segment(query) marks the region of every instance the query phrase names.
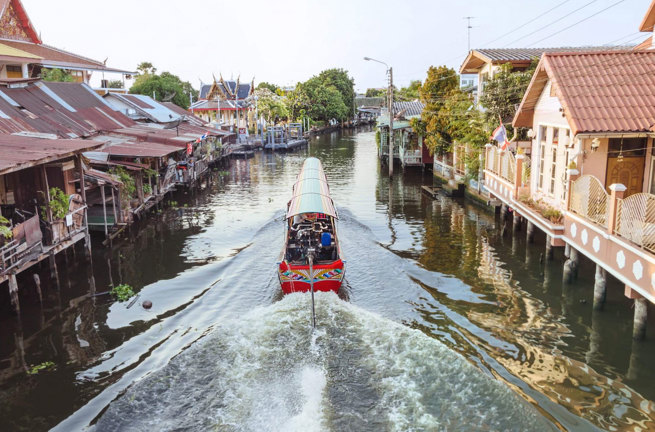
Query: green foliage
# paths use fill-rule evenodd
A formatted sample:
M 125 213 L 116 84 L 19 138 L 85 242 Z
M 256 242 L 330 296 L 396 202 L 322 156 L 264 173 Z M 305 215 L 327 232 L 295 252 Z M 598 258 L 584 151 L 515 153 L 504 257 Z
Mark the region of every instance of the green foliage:
M 295 90 L 287 94 L 290 116 L 294 119 L 298 118 L 301 111 L 304 110 L 307 116 L 313 120 L 326 122 L 332 119 L 343 120 L 354 114 L 353 100 L 355 95 L 354 88 L 354 80 L 348 76 L 348 72 L 342 69 L 328 69 L 302 83 L 298 83 Z
M 136 187 L 135 180 L 123 167 L 119 166 L 114 166 L 108 172 L 118 177 L 122 184 L 122 200 L 124 205 L 127 206 L 127 205 L 131 199 L 135 198 L 136 194 Z
M 409 86 L 402 88 L 399 90 L 394 92 L 394 101 L 413 101 L 419 99 L 419 91 L 422 85 L 421 80 L 412 80 Z
M 261 82 L 256 86 L 256 90 L 267 89 L 271 91 L 271 92 L 275 94 L 278 90 L 280 90 L 279 86 L 266 82 Z
M 516 112 L 516 108 L 521 102 L 524 94 L 530 82 L 538 61 L 535 59 L 532 63 L 531 67 L 524 71 L 513 71 L 510 63 L 502 65 L 499 71 L 495 74 L 493 78 L 487 81 L 484 86 L 484 91 L 480 98 L 480 103 L 485 109 L 485 119 L 488 124 L 498 126 L 500 117 L 505 124 L 509 134 L 513 130 L 511 126 L 511 122 Z
M 139 75 L 150 74 L 155 74 L 157 69 L 155 68 L 151 62 L 141 62 L 136 68 Z
M 139 73 L 129 92 L 133 94 L 141 94 L 153 97 L 158 101 L 169 100 L 181 107 L 187 109 L 189 106 L 189 94 L 195 99 L 197 99 L 198 93 L 189 82 L 183 81 L 177 76 L 167 72 L 156 74 L 156 69 L 150 62 L 143 62 L 136 67 Z
M 69 208 L 69 197 L 60 189 L 56 187 L 53 187 L 49 189 L 50 194 L 50 198 L 49 207 L 50 207 L 53 220 L 56 220 L 64 218 L 68 212 Z M 41 206 L 41 215 L 44 220 L 48 219 L 47 218 L 47 213 L 46 206 Z
M 379 127 L 377 130 L 376 128 L 375 139 L 377 148 L 380 148 L 381 139 L 381 135 Z
M 334 68 L 322 71 L 318 76 L 324 86 L 336 88 L 340 94 L 343 102 L 347 109 L 346 116 L 352 117 L 354 113 L 353 101 L 355 96 L 354 85 L 354 79 L 350 77 L 346 70 Z
M 45 370 L 51 370 L 55 368 L 55 363 L 51 361 L 46 361 L 37 365 L 33 365 L 28 369 L 26 373 L 29 375 L 37 375 L 40 371 Z
M 42 71 L 41 76 L 44 81 L 59 82 L 74 82 L 74 77 L 64 70 L 57 68 L 52 69 L 48 69 L 44 68 Z
M 152 187 L 148 184 L 143 184 L 142 190 L 145 195 L 149 195 L 152 194 Z
M 315 120 L 324 121 L 328 121 L 332 119 L 342 120 L 346 118 L 350 108 L 345 104 L 341 94 L 337 88 L 331 85 L 325 85 L 319 77 L 313 77 L 303 83 L 299 83 L 294 93 L 298 93 L 298 98 L 301 108 L 304 109 L 309 117 Z
M 368 88 L 365 93 L 365 97 L 386 97 L 386 89 L 384 88 L 376 89 L 378 88 Z
M 123 88 L 123 82 L 120 80 L 110 80 L 109 82 L 108 80 L 107 87 L 110 88 L 119 89 Z
M 554 223 L 561 223 L 563 215 L 560 211 L 547 204 L 541 199 L 534 200 L 528 196 L 519 196 L 519 200 L 523 202 L 532 208 L 536 210 L 545 218 L 549 220 Z
M 254 95 L 258 98 L 257 103 L 259 114 L 263 116 L 266 121 L 270 123 L 276 123 L 289 117 L 289 111 L 287 107 L 287 98 L 279 96 L 269 89 L 267 88 L 263 88 L 255 90 Z
M 459 90 L 459 79 L 455 71 L 445 66 L 436 67 L 431 66 L 428 71 L 426 79 L 419 89 L 419 93 L 420 99 L 425 105 L 422 115 L 422 119 L 425 124 L 426 133 L 425 138 L 426 146 L 433 152 L 449 151 L 452 145 L 453 140 L 449 126 L 449 116 L 448 112 L 442 111 L 449 97 Z
M 114 287 L 110 290 L 111 295 L 117 298 L 118 302 L 123 302 L 128 300 L 135 295 L 135 294 L 131 286 L 127 284 L 121 284 Z
M 14 236 L 10 227 L 10 221 L 1 215 L 0 216 L 0 237 L 2 237 L 6 239 L 10 239 Z
M 143 172 L 145 177 L 148 178 L 156 178 L 157 176 L 157 171 L 149 168 L 145 168 Z

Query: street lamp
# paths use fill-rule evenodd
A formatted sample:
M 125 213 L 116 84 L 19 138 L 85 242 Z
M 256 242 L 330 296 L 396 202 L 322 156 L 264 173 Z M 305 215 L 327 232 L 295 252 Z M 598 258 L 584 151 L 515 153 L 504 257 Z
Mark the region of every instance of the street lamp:
M 364 57 L 364 61 L 373 61 L 384 65 L 387 69 L 387 73 L 389 78 L 388 99 L 389 123 L 389 153 L 388 157 L 389 165 L 389 176 L 392 177 L 393 175 L 393 150 L 394 142 L 393 119 L 394 118 L 393 111 L 393 76 L 392 67 L 388 66 L 385 62 L 368 57 Z

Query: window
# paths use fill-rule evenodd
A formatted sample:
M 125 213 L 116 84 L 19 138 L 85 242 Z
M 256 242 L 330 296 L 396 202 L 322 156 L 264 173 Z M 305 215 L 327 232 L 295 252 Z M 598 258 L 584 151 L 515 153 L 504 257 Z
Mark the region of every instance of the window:
M 564 186 L 562 189 L 561 199 L 565 201 L 566 195 L 566 186 L 568 183 L 568 173 L 569 155 L 570 157 L 569 151 L 565 151 L 565 163 L 564 165 L 565 169 L 563 178 L 564 182 Z M 568 129 L 567 131 L 567 137 L 568 135 Z
M 539 140 L 542 142 L 546 142 L 547 140 L 547 127 L 545 126 L 540 126 L 539 129 Z
M 612 158 L 618 157 L 619 153 L 623 152 L 623 157 L 644 157 L 648 139 L 644 138 L 610 138 L 609 140 L 608 157 Z
M 545 152 L 545 143 L 543 140 L 540 145 L 540 149 L 539 170 L 539 181 L 538 188 L 542 190 L 544 186 Z
M 21 66 L 9 65 L 7 65 L 6 68 L 7 78 L 22 78 L 22 71 Z
M 555 183 L 555 179 L 557 163 L 557 147 L 553 145 L 551 149 L 552 154 L 551 173 L 550 187 L 549 190 L 550 194 L 554 194 Z
M 553 128 L 553 137 L 552 141 L 553 145 L 554 145 L 558 144 L 559 140 L 559 129 L 557 128 Z

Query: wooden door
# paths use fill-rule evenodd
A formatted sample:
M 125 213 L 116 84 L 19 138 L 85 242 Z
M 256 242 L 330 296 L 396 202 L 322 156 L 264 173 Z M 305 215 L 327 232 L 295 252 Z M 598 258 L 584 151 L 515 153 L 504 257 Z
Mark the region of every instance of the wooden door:
M 615 183 L 619 183 L 625 185 L 627 189 L 625 192 L 624 197 L 628 196 L 635 193 L 642 192 L 645 166 L 645 157 L 624 157 L 620 163 L 617 157 L 609 157 L 607 165 L 606 188 Z

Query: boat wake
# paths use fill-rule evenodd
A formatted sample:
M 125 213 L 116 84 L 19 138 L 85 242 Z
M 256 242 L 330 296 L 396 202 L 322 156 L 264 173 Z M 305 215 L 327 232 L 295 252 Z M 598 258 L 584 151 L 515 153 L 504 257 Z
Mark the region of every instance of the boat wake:
M 163 368 L 135 383 L 120 397 L 112 403 L 96 424 L 96 430 L 108 431 L 175 430 L 288 431 L 359 430 L 553 430 L 552 425 L 532 407 L 503 384 L 490 378 L 440 342 L 412 329 L 342 301 L 333 293 L 317 293 L 317 331 L 311 332 L 310 295 L 292 294 L 273 304 L 256 308 L 238 319 L 226 320 L 209 336 L 174 358 Z

